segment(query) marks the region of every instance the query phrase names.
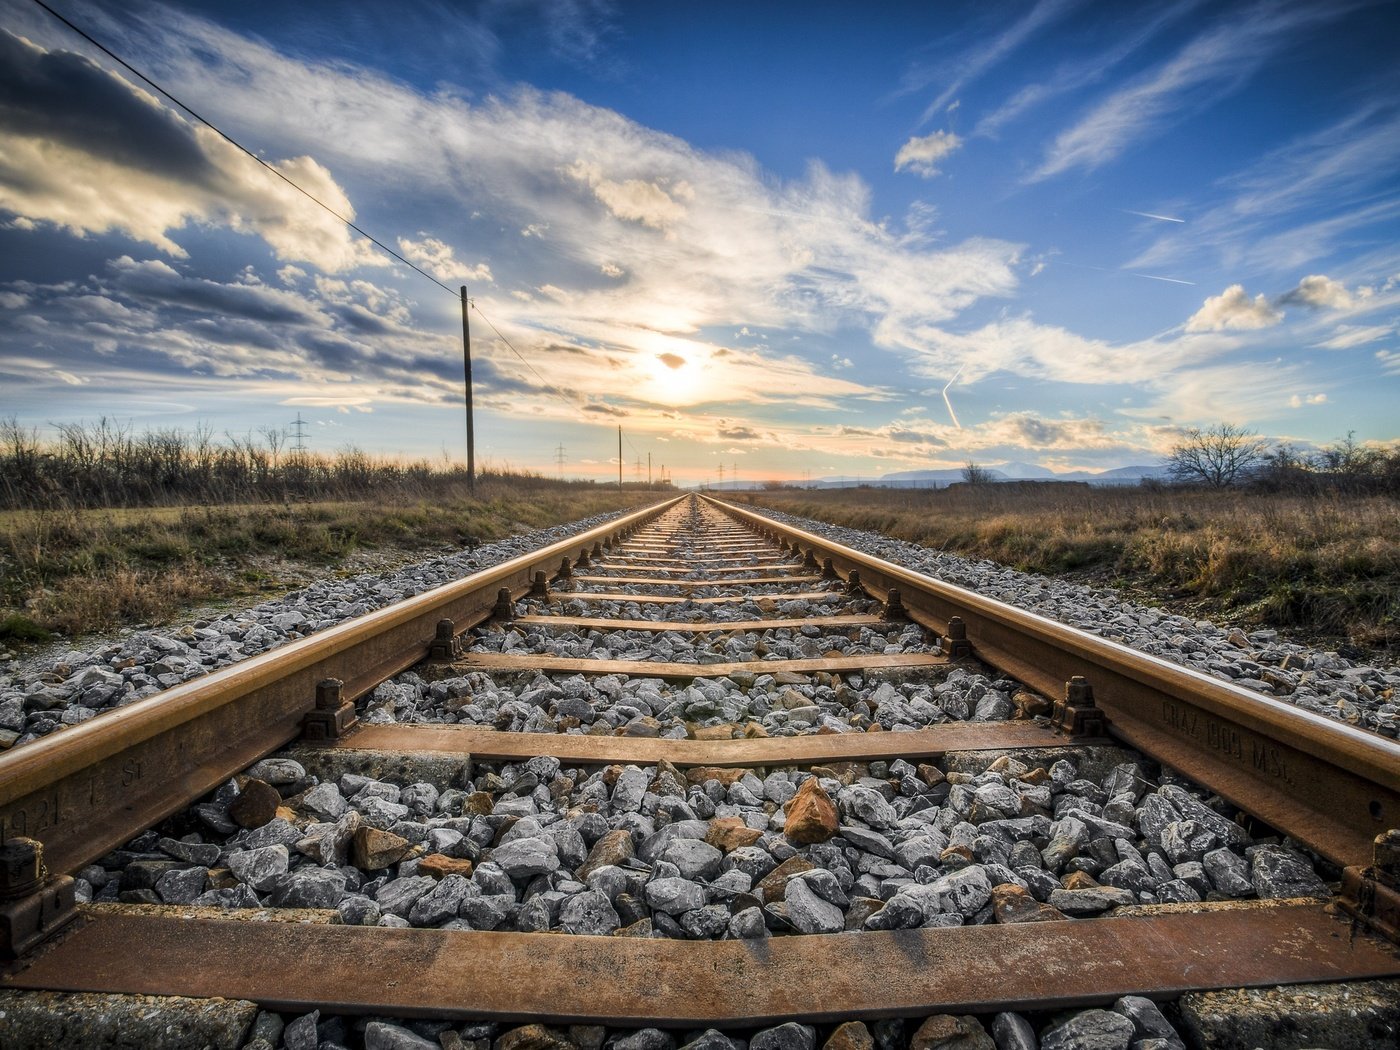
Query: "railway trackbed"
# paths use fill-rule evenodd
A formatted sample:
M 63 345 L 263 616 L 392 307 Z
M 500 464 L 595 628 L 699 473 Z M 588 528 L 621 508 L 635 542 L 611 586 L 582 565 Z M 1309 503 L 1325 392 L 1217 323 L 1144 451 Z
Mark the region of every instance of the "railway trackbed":
M 714 499 L 684 495 L 0 755 L 0 1021 L 57 1007 L 40 993 L 107 993 L 231 1000 L 289 1014 L 418 1019 L 418 1035 L 388 1022 L 323 1030 L 322 1043 L 398 1046 L 429 1032 L 447 1047 L 496 1037 L 496 1050 L 586 1050 L 609 1029 L 661 1029 L 623 1050 L 669 1050 L 713 1030 L 700 1050 L 736 1050 L 729 1033 L 751 1033 L 760 1050 L 811 1050 L 819 1025 L 834 1050 L 993 1046 L 1025 1047 L 1214 1045 L 1198 1011 L 1175 1008 L 1176 1032 L 1150 1004 L 1213 991 L 1400 978 L 1400 744 L 987 599 Z M 964 1044 L 904 1033 L 896 1019 L 934 1017 L 963 1026 Z

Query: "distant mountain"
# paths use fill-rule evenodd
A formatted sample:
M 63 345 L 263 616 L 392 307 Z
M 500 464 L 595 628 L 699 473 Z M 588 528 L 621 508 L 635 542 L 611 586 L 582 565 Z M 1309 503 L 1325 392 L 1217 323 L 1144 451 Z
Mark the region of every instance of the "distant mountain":
M 1000 473 L 1009 479 L 1022 480 L 1056 480 L 1057 476 L 1054 471 L 1040 465 L 1011 461 L 990 468 L 991 472 Z
M 1166 477 L 1166 467 L 1159 465 L 1135 465 L 1109 469 L 1100 472 L 1082 471 L 1058 473 L 1039 465 L 1012 461 L 993 467 L 982 467 L 992 482 L 1017 481 L 1086 482 L 1092 485 L 1136 485 L 1144 479 L 1161 479 Z M 963 467 L 894 472 L 877 477 L 855 476 L 829 477 L 811 480 L 809 488 L 837 488 L 858 486 L 911 488 L 943 487 L 963 481 Z

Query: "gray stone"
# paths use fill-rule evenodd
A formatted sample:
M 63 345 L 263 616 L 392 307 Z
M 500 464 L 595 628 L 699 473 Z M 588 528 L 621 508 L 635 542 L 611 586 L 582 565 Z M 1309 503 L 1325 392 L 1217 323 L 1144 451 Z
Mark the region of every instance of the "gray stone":
M 707 905 L 682 913 L 679 917 L 679 924 L 684 932 L 692 939 L 699 940 L 720 938 L 727 932 L 730 916 L 729 909 L 724 905 Z
M 364 1039 L 365 1050 L 439 1050 L 440 1044 L 424 1038 L 403 1027 L 381 1021 L 370 1021 L 365 1028 Z
M 1316 874 L 1310 861 L 1298 851 L 1281 846 L 1265 845 L 1255 847 L 1250 858 L 1252 884 L 1258 896 L 1263 899 L 1298 897 L 1325 897 L 1329 895 L 1328 887 Z
M 278 877 L 287 874 L 290 856 L 287 845 L 279 844 L 232 853 L 228 859 L 228 866 L 233 875 L 242 882 L 261 892 L 270 889 Z
M 660 858 L 676 865 L 682 878 L 694 881 L 698 879 L 711 880 L 719 874 L 723 856 L 719 849 L 699 839 L 677 839 L 669 844 L 660 854 Z
M 899 817 L 897 811 L 877 792 L 869 788 L 857 785 L 841 788 L 837 800 L 842 815 L 848 819 L 853 817 L 869 827 L 877 829 L 891 829 L 899 827 Z
M 194 867 L 184 869 L 173 869 L 162 875 L 155 884 L 155 890 L 166 904 L 190 904 L 204 891 L 208 873 L 204 867 Z
M 745 1045 L 742 1041 L 733 1039 L 714 1029 L 707 1029 L 693 1040 L 680 1048 L 680 1050 L 744 1050 Z
M 1129 1019 L 1133 1024 L 1137 1039 L 1150 1038 L 1179 1039 L 1178 1034 L 1154 1002 L 1144 997 L 1130 995 L 1118 999 L 1112 1007 L 1113 1011 Z
M 573 894 L 560 904 L 559 923 L 568 933 L 601 936 L 610 934 L 620 926 L 620 920 L 608 896 L 595 890 Z
M 346 891 L 348 880 L 344 873 L 335 869 L 308 867 L 293 871 L 279 878 L 271 888 L 271 903 L 278 907 L 313 908 L 335 908 Z
M 657 1028 L 644 1028 L 623 1036 L 616 1037 L 608 1044 L 609 1050 L 675 1050 L 675 1040 L 667 1033 Z
M 516 906 L 516 900 L 513 894 L 484 894 L 480 896 L 469 896 L 464 899 L 459 907 L 459 916 L 468 922 L 473 930 L 492 931 L 507 922 Z
M 491 860 L 513 880 L 552 872 L 561 867 L 555 842 L 549 838 L 537 837 L 518 839 L 498 846 L 491 854 Z
M 158 848 L 174 858 L 207 868 L 217 864 L 222 850 L 216 843 L 189 843 L 169 838 L 161 838 L 157 844 Z
M 802 933 L 835 933 L 844 929 L 844 914 L 840 908 L 818 896 L 804 879 L 798 876 L 786 880 L 787 919 Z
M 647 904 L 654 909 L 673 916 L 692 909 L 702 907 L 708 902 L 705 888 L 692 881 L 676 877 L 655 879 L 646 885 L 644 894 Z
M 750 1041 L 750 1050 L 814 1050 L 816 1033 L 814 1027 L 792 1022 L 757 1032 Z
M 1041 1040 L 1041 1050 L 1128 1050 L 1135 1034 L 1134 1023 L 1127 1018 L 1114 1012 L 1102 1010 L 1088 1010 L 1077 1014 L 1062 1023 L 1052 1026 L 1043 1033 Z
M 1085 917 L 1099 914 L 1116 906 L 1132 904 L 1136 902 L 1134 894 L 1130 891 L 1111 887 L 1099 886 L 1073 890 L 1063 889 L 1055 890 L 1050 894 L 1048 903 L 1070 917 Z
M 408 876 L 410 877 L 391 880 L 382 885 L 375 896 L 382 912 L 406 919 L 417 900 L 432 890 L 438 881 L 429 876 Z
M 1249 863 L 1243 858 L 1230 849 L 1223 847 L 1206 853 L 1200 862 L 1212 887 L 1222 895 L 1233 898 L 1245 897 L 1254 893 L 1254 886 L 1251 880 Z
M 1041 852 L 1043 862 L 1049 871 L 1059 871 L 1068 860 L 1078 855 L 1089 839 L 1088 828 L 1083 822 L 1072 816 L 1067 815 L 1055 822 L 1051 840 Z
M 1204 824 L 1193 819 L 1170 822 L 1161 832 L 1161 839 L 1163 850 L 1173 865 L 1188 861 L 1200 861 L 1205 854 L 1218 846 L 1219 840 L 1216 834 Z
M 381 916 L 381 911 L 378 903 L 368 897 L 358 894 L 352 894 L 344 897 L 336 906 L 344 925 L 358 925 L 373 926 L 377 924 Z
M 1003 1012 L 995 1016 L 990 1027 L 990 1031 L 998 1050 L 1038 1050 L 1039 1044 L 1034 1029 L 1026 1019 L 1017 1013 Z
M 348 804 L 335 784 L 328 782 L 321 782 L 303 796 L 302 805 L 314 814 L 326 821 L 337 821 L 348 808 Z
M 615 812 L 635 812 L 640 808 L 642 800 L 651 779 L 651 773 L 634 766 L 627 766 L 619 775 L 614 785 L 611 800 L 612 806 Z
M 926 887 L 928 897 L 939 912 L 959 914 L 966 918 L 976 914 L 990 901 L 992 887 L 983 866 L 973 865 L 941 877 Z M 929 915 L 929 909 L 925 906 L 925 916 Z
M 422 927 L 438 926 L 457 917 L 458 910 L 473 886 L 465 877 L 459 874 L 449 874 L 441 879 L 435 886 L 415 900 L 406 916 L 412 925 Z
M 768 931 L 761 909 L 757 907 L 749 907 L 734 914 L 731 918 L 729 924 L 729 933 L 736 939 L 756 939 L 768 936 Z
M 319 1020 L 319 1010 L 300 1016 L 287 1024 L 283 1032 L 283 1044 L 286 1050 L 317 1050 L 318 1042 L 317 1024 Z

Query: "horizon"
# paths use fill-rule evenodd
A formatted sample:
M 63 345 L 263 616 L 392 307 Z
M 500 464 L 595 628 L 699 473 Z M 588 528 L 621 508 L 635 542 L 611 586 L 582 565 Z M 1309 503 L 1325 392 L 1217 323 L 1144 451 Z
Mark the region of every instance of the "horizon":
M 1171 3 L 1146 13 L 1092 0 L 848 9 L 838 4 L 666 6 L 598 1 L 472 4 L 448 18 L 438 3 L 404 3 L 391 12 L 329 4 L 77 2 L 53 6 L 286 176 L 392 247 L 422 273 L 389 258 L 26 0 L 0 0 L 0 414 L 33 428 L 110 416 L 139 429 L 207 425 L 237 435 L 306 418 L 313 452 L 353 446 L 380 457 L 464 460 L 460 284 L 470 295 L 477 459 L 551 477 L 615 478 L 620 424 L 626 480 L 649 455 L 683 488 L 715 483 L 720 463 L 754 484 L 1022 462 L 1061 474 L 1157 464 L 1187 429 L 1228 421 L 1308 451 L 1347 436 L 1384 444 L 1400 436 L 1400 80 L 1391 55 L 1400 6 L 1382 3 Z

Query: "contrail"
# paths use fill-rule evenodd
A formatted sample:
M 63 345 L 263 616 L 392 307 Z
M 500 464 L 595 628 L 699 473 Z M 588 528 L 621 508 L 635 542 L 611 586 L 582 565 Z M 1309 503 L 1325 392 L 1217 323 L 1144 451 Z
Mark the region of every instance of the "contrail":
M 1131 275 L 1143 278 L 1185 285 L 1195 286 L 1196 282 L 1162 276 L 1140 273 L 1129 271 L 1124 271 Z
M 963 429 L 954 411 L 948 396 L 948 390 L 956 381 L 965 367 L 965 363 L 957 371 L 945 386 L 942 391 L 942 396 L 951 418 L 955 425 L 959 430 Z
M 1187 220 L 1180 218 L 1167 216 L 1153 213 L 1149 213 L 1127 209 L 1119 209 L 1126 213 L 1156 220 L 1178 223 L 1183 223 Z

